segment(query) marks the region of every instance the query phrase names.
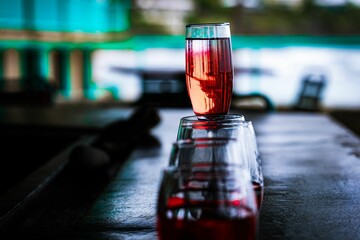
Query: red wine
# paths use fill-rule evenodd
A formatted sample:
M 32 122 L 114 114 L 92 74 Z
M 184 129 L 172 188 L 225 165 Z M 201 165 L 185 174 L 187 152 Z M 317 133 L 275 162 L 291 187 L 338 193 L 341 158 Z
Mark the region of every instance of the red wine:
M 257 206 L 258 209 L 260 209 L 262 203 L 263 197 L 263 187 L 260 183 L 254 182 L 252 182 L 253 187 L 255 194 Z
M 175 198 L 177 197 L 169 199 L 167 206 L 168 210 L 173 212 L 171 217 L 167 216 L 158 216 L 157 221 L 157 227 L 158 235 L 160 240 L 188 240 L 192 239 L 201 240 L 221 240 L 225 239 L 230 240 L 246 240 L 255 239 L 256 229 L 256 214 L 244 206 L 240 206 L 243 201 L 235 201 L 231 203 L 243 218 L 231 218 L 227 219 L 216 214 L 216 207 L 213 202 L 209 205 L 205 203 L 205 206 L 197 202 L 189 202 L 186 204 L 182 198 Z M 199 207 L 205 207 L 201 210 L 207 214 L 201 214 L 198 219 L 194 220 L 186 219 L 182 217 L 181 219 L 177 217 L 176 212 L 180 210 L 184 211 L 185 209 L 190 212 L 194 209 L 202 209 Z
M 188 240 L 192 239 L 201 240 L 224 240 L 222 239 L 231 240 L 246 240 L 255 239 L 255 232 L 256 220 L 254 216 L 250 216 L 242 219 L 201 219 L 194 221 L 189 220 L 177 219 L 158 218 L 158 234 L 160 240 Z
M 229 110 L 230 106 L 233 87 L 233 68 L 231 52 L 231 45 L 230 38 L 198 39 L 192 39 L 188 38 L 186 41 L 186 83 L 188 92 L 195 115 L 210 115 L 227 114 Z

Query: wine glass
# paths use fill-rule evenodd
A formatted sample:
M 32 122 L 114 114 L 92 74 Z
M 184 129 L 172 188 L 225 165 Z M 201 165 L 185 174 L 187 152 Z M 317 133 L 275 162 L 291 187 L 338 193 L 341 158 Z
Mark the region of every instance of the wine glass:
M 256 205 L 252 188 L 248 180 L 247 172 L 242 168 L 234 166 L 224 165 L 203 164 L 201 165 L 164 169 L 163 173 L 158 197 L 157 210 L 157 227 L 158 235 L 160 240 L 186 240 L 190 239 L 205 240 L 220 240 L 225 239 L 230 240 L 255 239 L 256 231 Z
M 180 119 L 178 130 L 177 140 L 186 139 L 204 139 L 208 138 L 225 139 L 236 139 L 237 146 L 236 150 L 243 155 L 243 156 L 247 161 L 247 167 L 249 171 L 254 190 L 257 197 L 258 209 L 261 207 L 263 198 L 264 184 L 263 177 L 261 156 L 258 147 L 255 131 L 251 121 L 246 121 L 243 116 L 234 114 L 229 114 L 215 120 L 206 120 L 200 119 L 196 116 L 187 116 Z M 172 147 L 171 156 L 170 155 L 169 165 L 178 165 L 177 161 L 175 159 L 179 143 L 174 143 Z
M 229 110 L 232 96 L 233 84 L 233 69 L 230 25 L 230 23 L 209 23 L 207 24 L 192 24 L 186 25 L 186 46 L 185 50 L 186 68 L 186 83 L 187 89 L 192 105 L 194 113 L 201 118 L 215 118 L 219 115 L 227 114 Z

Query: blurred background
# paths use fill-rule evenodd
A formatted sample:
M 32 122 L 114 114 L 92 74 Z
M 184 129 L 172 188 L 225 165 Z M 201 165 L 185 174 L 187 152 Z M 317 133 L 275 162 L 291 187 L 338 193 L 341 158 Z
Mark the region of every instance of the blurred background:
M 186 23 L 230 22 L 231 26 L 235 75 L 232 108 L 260 111 L 319 111 L 328 112 L 339 119 L 353 119 L 351 125 L 357 125 L 354 119 L 359 119 L 360 99 L 360 0 L 132 0 L 0 0 L 0 104 L 43 105 L 74 104 L 104 104 L 131 105 L 150 104 L 172 107 L 190 107 L 186 91 L 185 82 L 184 32 Z

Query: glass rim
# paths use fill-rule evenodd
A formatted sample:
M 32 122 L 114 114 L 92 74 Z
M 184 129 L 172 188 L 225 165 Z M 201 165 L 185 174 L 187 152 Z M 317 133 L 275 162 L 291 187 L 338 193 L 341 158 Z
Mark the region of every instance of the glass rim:
M 194 172 L 192 173 L 201 172 L 212 171 L 216 170 L 221 171 L 225 170 L 230 171 L 240 171 L 247 175 L 249 173 L 246 168 L 245 168 L 241 165 L 234 163 L 220 163 L 200 162 L 199 162 L 187 165 L 175 166 L 168 166 L 164 168 L 163 167 L 161 172 L 163 176 L 168 175 L 176 175 L 176 177 L 179 177 L 184 174 Z
M 211 123 L 209 124 L 216 123 L 223 123 L 231 121 L 237 121 L 246 122 L 244 115 L 234 114 L 225 114 L 221 115 L 217 115 L 217 118 L 209 119 L 203 118 L 197 115 L 191 115 L 185 116 L 180 119 L 181 124 L 182 123 L 186 122 L 187 123 Z
M 235 138 L 216 138 L 208 137 L 204 137 L 202 138 L 194 138 L 180 139 L 174 142 L 173 141 L 173 146 L 178 146 L 176 147 L 183 148 L 194 147 L 198 145 L 205 146 L 212 146 L 210 145 L 220 146 L 228 144 L 237 144 L 239 141 Z
M 188 24 L 187 23 L 186 28 L 195 27 L 210 26 L 230 26 L 230 23 L 228 22 L 223 22 L 219 23 L 194 23 Z
M 215 121 L 219 121 L 235 119 L 245 119 L 244 115 L 233 113 L 228 113 L 230 114 L 226 114 L 216 115 L 216 118 L 212 119 L 210 119 L 202 118 L 202 116 L 196 115 L 188 115 L 181 118 L 182 119 L 195 119 L 190 121 L 210 121 L 208 122 Z
M 251 120 L 246 120 L 244 116 L 243 115 L 233 114 L 228 114 L 223 117 L 224 118 L 212 119 L 208 120 L 206 119 L 198 118 L 198 116 L 193 115 L 182 117 L 179 122 L 179 126 L 182 127 L 193 127 L 191 126 L 197 127 L 201 126 L 218 127 L 228 127 L 241 125 L 242 126 L 246 126 L 250 124 L 251 124 Z

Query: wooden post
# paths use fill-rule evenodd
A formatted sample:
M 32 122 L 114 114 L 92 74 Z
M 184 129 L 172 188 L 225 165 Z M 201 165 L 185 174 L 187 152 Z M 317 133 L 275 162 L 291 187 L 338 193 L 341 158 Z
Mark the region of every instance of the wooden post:
M 9 49 L 5 51 L 3 55 L 3 62 L 4 60 L 3 67 L 4 65 L 3 71 L 3 75 L 4 79 L 9 80 L 15 80 L 20 79 L 21 72 L 20 69 L 20 55 L 18 50 L 14 49 Z
M 65 98 L 69 98 L 70 96 L 70 73 L 69 54 L 68 50 L 58 48 L 60 49 L 54 49 L 50 50 L 49 63 L 50 64 L 49 71 L 49 77 L 52 82 L 59 90 L 60 95 Z
M 71 99 L 76 101 L 80 100 L 84 98 L 83 86 L 84 86 L 84 56 L 83 52 L 79 49 L 75 49 L 70 52 L 70 85 Z
M 2 49 L 0 49 L 0 84 L 2 84 L 4 80 L 4 75 L 3 77 L 4 73 L 4 50 Z
M 95 97 L 93 93 L 93 89 L 92 83 L 93 85 L 92 78 L 92 50 L 86 49 L 84 49 L 83 52 L 83 89 L 85 98 L 91 100 L 95 100 Z

